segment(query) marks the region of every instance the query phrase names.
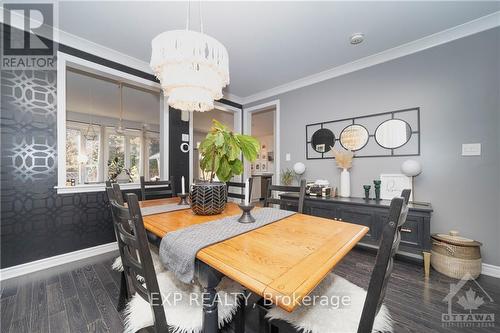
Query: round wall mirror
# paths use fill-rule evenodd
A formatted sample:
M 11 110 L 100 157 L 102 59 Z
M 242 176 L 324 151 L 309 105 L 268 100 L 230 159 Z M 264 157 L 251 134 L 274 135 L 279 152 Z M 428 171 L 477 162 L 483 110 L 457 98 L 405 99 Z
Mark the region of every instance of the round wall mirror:
M 375 138 L 377 143 L 384 148 L 391 149 L 399 148 L 408 142 L 411 136 L 412 132 L 411 126 L 403 120 L 399 119 L 391 119 L 385 121 L 376 128 L 375 134 Z
M 368 142 L 369 134 L 366 128 L 361 125 L 354 124 L 350 125 L 343 129 L 340 135 L 340 142 L 343 147 L 347 150 L 355 151 L 359 150 L 365 146 Z
M 331 147 L 333 147 L 335 143 L 335 136 L 333 132 L 331 130 L 327 129 L 318 129 L 312 136 L 312 141 L 311 143 L 312 147 L 316 152 L 323 153 L 327 152 L 331 150 Z

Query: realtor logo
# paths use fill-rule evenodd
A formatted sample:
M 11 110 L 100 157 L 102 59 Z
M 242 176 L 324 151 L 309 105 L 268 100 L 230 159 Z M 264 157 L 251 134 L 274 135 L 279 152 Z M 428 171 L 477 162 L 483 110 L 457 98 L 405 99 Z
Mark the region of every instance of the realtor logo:
M 482 312 L 480 308 L 487 303 L 495 303 L 491 297 L 470 274 L 466 274 L 457 284 L 450 283 L 450 291 L 443 301 L 448 303 L 448 312 L 442 314 L 442 327 L 471 327 L 475 328 L 494 327 L 495 323 L 494 313 Z M 454 309 L 454 303 L 455 305 L 455 312 Z
M 3 5 L 3 18 L 2 69 L 53 69 L 55 64 L 53 33 L 54 14 L 53 13 L 53 4 L 49 3 L 12 3 Z

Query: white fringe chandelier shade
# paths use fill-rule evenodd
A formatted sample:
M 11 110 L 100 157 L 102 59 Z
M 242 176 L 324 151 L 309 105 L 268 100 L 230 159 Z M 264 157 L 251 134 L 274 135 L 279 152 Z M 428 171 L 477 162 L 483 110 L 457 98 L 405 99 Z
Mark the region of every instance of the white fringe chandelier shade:
M 150 65 L 159 80 L 164 93 L 168 98 L 168 104 L 172 107 L 184 111 L 208 111 L 214 109 L 214 101 L 223 97 L 222 90 L 229 82 L 229 68 L 228 53 L 225 47 L 220 42 L 206 34 L 185 29 L 162 32 L 152 40 L 152 53 Z

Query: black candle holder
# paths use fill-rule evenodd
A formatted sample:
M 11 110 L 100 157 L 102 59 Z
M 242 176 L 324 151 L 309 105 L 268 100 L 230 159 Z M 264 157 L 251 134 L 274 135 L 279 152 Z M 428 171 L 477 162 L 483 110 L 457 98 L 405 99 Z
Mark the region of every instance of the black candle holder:
M 187 202 L 187 197 L 190 195 L 187 193 L 178 193 L 177 196 L 180 197 L 180 201 L 179 201 L 178 205 L 189 205 L 188 200 Z
M 238 205 L 243 212 L 241 216 L 238 220 L 239 223 L 251 223 L 255 222 L 255 218 L 251 215 L 251 211 L 254 207 L 254 205 L 250 204 L 247 205 L 243 204 Z
M 374 180 L 373 183 L 374 183 L 375 195 L 375 200 L 379 201 L 380 199 L 380 193 L 381 181 L 379 180 Z
M 363 185 L 364 190 L 365 194 L 365 200 L 369 200 L 370 199 L 369 197 L 371 186 L 369 185 Z

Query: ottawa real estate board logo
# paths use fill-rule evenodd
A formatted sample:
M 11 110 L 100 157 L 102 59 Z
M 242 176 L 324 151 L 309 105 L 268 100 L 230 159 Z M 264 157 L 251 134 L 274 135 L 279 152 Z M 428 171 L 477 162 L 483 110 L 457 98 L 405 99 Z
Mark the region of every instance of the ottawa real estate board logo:
M 5 70 L 16 70 L 39 69 L 46 70 L 55 69 L 56 65 L 56 61 L 53 38 L 54 30 L 54 17 L 53 4 L 49 3 L 4 3 L 3 5 L 2 51 L 2 55 L 1 68 Z
M 463 278 L 456 283 L 451 283 L 449 292 L 442 302 L 448 302 L 448 312 L 442 314 L 442 327 L 452 327 L 463 328 L 467 327 L 474 328 L 478 328 L 495 327 L 495 314 L 482 310 L 489 304 L 494 304 L 494 301 L 491 297 L 470 274 L 466 274 Z

